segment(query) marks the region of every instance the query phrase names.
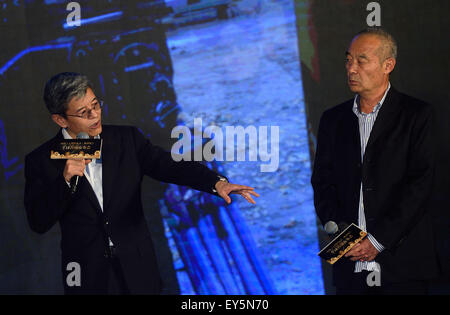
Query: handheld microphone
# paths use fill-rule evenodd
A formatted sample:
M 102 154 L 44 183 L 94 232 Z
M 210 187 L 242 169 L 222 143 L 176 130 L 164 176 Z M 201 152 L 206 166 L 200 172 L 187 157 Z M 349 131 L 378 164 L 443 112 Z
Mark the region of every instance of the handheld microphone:
M 326 233 L 330 236 L 333 236 L 341 232 L 347 228 L 348 226 L 348 224 L 344 222 L 342 222 L 338 224 L 335 224 L 337 223 L 333 221 L 329 221 L 324 225 L 324 229 Z
M 324 229 L 325 231 L 328 235 L 332 235 L 337 233 L 339 229 L 338 230 L 338 225 L 333 221 L 329 221 L 324 225 Z
M 70 181 L 70 190 L 71 194 L 75 194 L 76 190 L 77 192 L 77 187 L 79 179 L 79 177 L 80 176 L 76 175 L 72 177 Z M 76 138 L 79 139 L 89 139 L 89 135 L 85 132 L 80 132 L 77 136 Z

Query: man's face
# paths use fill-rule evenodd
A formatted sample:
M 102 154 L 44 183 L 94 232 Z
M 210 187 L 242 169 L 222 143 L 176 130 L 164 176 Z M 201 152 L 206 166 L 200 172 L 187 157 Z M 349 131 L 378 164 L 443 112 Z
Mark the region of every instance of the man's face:
M 353 39 L 346 54 L 346 67 L 349 87 L 352 92 L 357 93 L 363 96 L 378 92 L 378 90 L 386 85 L 389 79 L 389 74 L 392 70 L 391 68 L 388 72 L 385 64 L 385 60 L 381 60 L 383 53 L 381 47 L 382 41 L 377 36 L 371 35 L 361 35 Z
M 99 102 L 92 90 L 88 88 L 84 96 L 79 98 L 72 98 L 68 105 L 66 113 L 67 117 L 65 118 L 60 117 L 57 122 L 62 127 L 66 129 L 73 139 L 81 132 L 85 132 L 91 137 L 96 136 L 102 132 L 101 115 L 101 110 Z M 83 116 L 87 118 L 76 117 L 74 116 Z M 93 109 L 97 107 L 97 111 Z

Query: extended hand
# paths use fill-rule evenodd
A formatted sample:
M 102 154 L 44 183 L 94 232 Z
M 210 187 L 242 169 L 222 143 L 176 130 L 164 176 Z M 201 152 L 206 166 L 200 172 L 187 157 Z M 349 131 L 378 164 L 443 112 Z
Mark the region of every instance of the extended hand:
M 349 260 L 356 261 L 358 260 L 363 261 L 370 261 L 374 260 L 377 255 L 379 254 L 378 250 L 374 247 L 368 238 L 365 238 L 359 243 L 354 246 L 350 251 L 346 253 L 345 257 L 347 257 L 351 259 Z
M 254 196 L 259 197 L 258 193 L 254 192 L 254 188 L 248 186 L 233 184 L 226 182 L 222 181 L 218 181 L 215 186 L 218 195 L 221 197 L 229 204 L 231 203 L 231 199 L 228 194 L 239 194 L 244 197 L 247 201 L 253 204 L 256 204 L 252 197 L 250 195 Z

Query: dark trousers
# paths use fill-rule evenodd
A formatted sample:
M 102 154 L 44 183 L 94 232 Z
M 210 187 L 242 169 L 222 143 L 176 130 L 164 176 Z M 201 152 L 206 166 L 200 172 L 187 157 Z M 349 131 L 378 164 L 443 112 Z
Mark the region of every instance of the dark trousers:
M 381 286 L 369 286 L 367 283 L 367 278 L 371 272 L 363 270 L 362 272 L 349 274 L 345 283 L 336 284 L 336 295 L 424 295 L 428 294 L 427 281 L 409 281 L 394 283 L 384 283 L 381 281 Z
M 129 295 L 130 293 L 124 277 L 123 270 L 120 263 L 119 259 L 115 256 L 108 258 L 109 264 L 109 268 L 108 291 L 108 295 Z

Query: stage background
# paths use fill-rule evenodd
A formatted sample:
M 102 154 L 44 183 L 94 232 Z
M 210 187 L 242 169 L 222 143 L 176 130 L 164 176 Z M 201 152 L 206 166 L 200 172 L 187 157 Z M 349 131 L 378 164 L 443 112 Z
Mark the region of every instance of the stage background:
M 44 235 L 34 234 L 27 225 L 23 204 L 23 161 L 24 155 L 57 133 L 58 129 L 50 119 L 42 99 L 43 85 L 53 74 L 63 71 L 74 71 L 87 74 L 94 84 L 96 93 L 105 103 L 103 123 L 136 125 L 153 142 L 169 150 L 176 139 L 171 139 L 171 129 L 180 124 L 194 129 L 193 118 L 202 118 L 203 128 L 215 124 L 224 131 L 226 126 L 269 127 L 268 150 L 279 144 L 279 168 L 275 172 L 261 173 L 260 166 L 269 162 L 248 161 L 248 141 L 245 146 L 246 162 L 230 161 L 207 164 L 225 175 L 233 182 L 254 186 L 261 195 L 255 207 L 236 197 L 233 205 L 224 207 L 224 202 L 218 198 L 177 186 L 158 183 L 150 179 L 144 179 L 143 202 L 157 252 L 167 294 L 323 294 L 324 290 L 318 251 L 317 231 L 310 182 L 311 174 L 295 20 L 294 2 L 288 1 L 80 1 L 82 24 L 79 28 L 66 25 L 68 1 L 48 0 L 44 1 L 4 2 L 1 8 L 0 104 L 1 144 L 0 254 L 0 293 L 62 293 L 62 285 L 59 244 L 60 232 L 57 225 Z M 271 140 L 270 126 L 280 126 L 280 138 Z
M 203 126 L 216 125 L 225 130 L 225 126 L 280 126 L 279 169 L 272 173 L 260 173 L 260 166 L 268 162 L 233 161 L 205 163 L 210 167 L 224 173 L 234 182 L 254 186 L 261 195 L 254 207 L 237 198 L 230 208 L 217 198 L 190 190 L 145 179 L 143 185 L 144 209 L 157 251 L 166 294 L 320 294 L 333 292 L 329 267 L 318 260 L 319 243 L 326 239 L 314 213 L 311 187 L 309 183 L 318 121 L 323 111 L 352 97 L 345 80 L 344 53 L 353 34 L 367 27 L 367 0 L 336 0 L 138 1 L 80 1 L 82 27 L 67 27 L 66 22 L 68 1 L 58 0 L 0 1 L 0 294 L 61 294 L 62 290 L 58 225 L 44 235 L 33 233 L 27 225 L 23 203 L 23 161 L 26 154 L 58 132 L 42 101 L 43 86 L 48 78 L 62 70 L 86 73 L 94 84 L 96 93 L 106 104 L 103 113 L 104 123 L 136 125 L 152 142 L 169 150 L 175 141 L 170 135 L 173 127 L 183 124 L 194 130 L 193 118 L 202 118 Z M 432 284 L 436 293 L 445 290 L 450 272 L 449 224 L 449 146 L 448 69 L 448 0 L 404 1 L 377 1 L 381 8 L 381 24 L 396 37 L 399 45 L 399 59 L 391 81 L 397 89 L 433 104 L 436 110 L 438 165 L 432 208 L 436 231 L 436 242 L 443 275 Z M 269 148 L 275 145 L 269 138 Z
M 436 174 L 431 209 L 433 215 L 437 249 L 442 272 L 441 276 L 432 285 L 432 292 L 450 292 L 449 284 L 450 272 L 450 213 L 449 209 L 450 199 L 450 144 L 450 113 L 448 85 L 450 81 L 449 69 L 450 43 L 447 38 L 450 30 L 449 24 L 450 2 L 445 0 L 415 0 L 393 1 L 384 0 L 374 2 L 380 5 L 380 24 L 393 35 L 398 44 L 398 57 L 396 66 L 391 76 L 391 82 L 394 87 L 402 92 L 423 100 L 433 105 L 435 110 L 436 158 Z M 344 60 L 346 51 L 352 37 L 367 26 L 367 17 L 373 10 L 366 7 L 375 1 L 347 0 L 315 0 L 311 1 L 296 0 L 297 28 L 298 32 L 308 129 L 312 159 L 314 155 L 314 149 L 319 120 L 324 110 L 341 103 L 353 97 L 347 86 Z M 334 289 L 330 283 L 331 270 L 327 264 L 323 264 L 327 292 L 332 293 Z M 318 230 L 321 241 L 325 238 L 323 230 Z

